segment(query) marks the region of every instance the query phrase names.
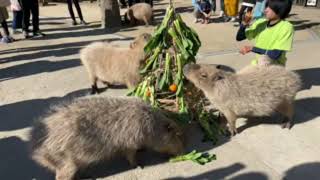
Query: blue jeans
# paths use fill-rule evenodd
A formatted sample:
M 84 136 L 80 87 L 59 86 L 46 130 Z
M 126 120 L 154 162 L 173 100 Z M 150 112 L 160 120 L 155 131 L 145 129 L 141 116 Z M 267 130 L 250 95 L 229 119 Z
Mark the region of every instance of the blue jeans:
M 18 28 L 22 28 L 23 12 L 21 11 L 13 11 L 13 17 L 12 26 L 13 30 L 20 29 Z

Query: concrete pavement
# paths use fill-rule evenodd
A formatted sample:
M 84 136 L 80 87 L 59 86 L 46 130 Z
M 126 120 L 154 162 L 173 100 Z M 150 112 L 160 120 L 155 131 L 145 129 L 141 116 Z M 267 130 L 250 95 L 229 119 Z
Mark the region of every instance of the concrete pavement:
M 296 124 L 290 131 L 280 129 L 277 116 L 261 121 L 246 122 L 245 120 L 238 121 L 237 127 L 243 132 L 231 139 L 222 138 L 218 144 L 214 146 L 209 143 L 201 143 L 202 134 L 198 128 L 194 128 L 189 132 L 188 150 L 196 149 L 216 154 L 218 159 L 204 166 L 200 166 L 191 162 L 168 163 L 164 157 L 151 153 L 145 153 L 139 154 L 139 158 L 146 165 L 144 169 L 130 169 L 125 160 L 120 159 L 99 167 L 90 172 L 101 179 L 128 180 L 140 179 L 144 180 L 163 179 L 177 180 L 184 179 L 194 180 L 203 179 L 262 180 L 285 179 L 290 180 L 311 179 L 320 179 L 320 136 L 318 131 L 320 127 L 320 65 L 318 61 L 320 54 L 320 42 L 316 32 L 317 25 L 320 21 L 320 12 L 303 8 L 294 6 L 292 20 L 297 28 L 293 51 L 288 54 L 288 69 L 299 71 L 304 81 L 304 89 L 298 93 L 296 104 Z M 41 8 L 41 27 L 49 36 L 30 40 L 21 40 L 9 45 L 0 44 L 0 180 L 25 180 L 33 179 L 42 180 L 53 179 L 53 174 L 49 173 L 35 164 L 28 156 L 27 145 L 29 128 L 33 120 L 41 115 L 49 105 L 58 102 L 75 97 L 85 96 L 88 92 L 89 82 L 83 67 L 80 65 L 78 51 L 85 45 L 93 41 L 108 40 L 121 46 L 127 46 L 134 36 L 141 32 L 151 32 L 154 27 L 127 27 L 113 34 L 107 33 L 98 28 L 99 13 L 96 5 L 85 2 L 82 5 L 86 20 L 92 23 L 88 26 L 71 26 L 68 18 L 66 4 L 58 4 Z M 199 63 L 207 63 L 224 64 L 239 69 L 248 64 L 254 54 L 241 55 L 237 52 L 239 47 L 249 42 L 235 42 L 234 38 L 237 27 L 232 23 L 212 23 L 207 26 L 199 24 L 192 24 L 189 1 L 175 1 L 177 7 L 179 7 L 186 22 L 197 30 L 203 43 L 198 55 Z M 109 89 L 100 95 L 125 95 L 126 89 Z M 167 5 L 167 1 L 157 1 L 155 8 L 160 17 Z M 16 38 L 22 38 L 19 34 Z

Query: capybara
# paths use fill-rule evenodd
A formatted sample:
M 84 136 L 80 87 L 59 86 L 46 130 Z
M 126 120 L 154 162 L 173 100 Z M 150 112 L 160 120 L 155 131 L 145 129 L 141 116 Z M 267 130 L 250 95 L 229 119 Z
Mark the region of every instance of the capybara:
M 137 166 L 136 153 L 138 149 L 147 148 L 162 153 L 173 155 L 177 155 L 183 153 L 184 149 L 182 131 L 174 121 L 166 117 L 162 111 L 154 109 L 149 105 L 137 98 L 129 97 L 92 97 L 90 98 L 82 98 L 76 99 L 70 102 L 51 107 L 50 111 L 40 120 L 35 123 L 31 132 L 30 142 L 31 146 L 32 158 L 39 163 L 56 173 L 56 179 L 70 180 L 73 179 L 77 170 L 82 169 L 93 163 L 108 160 L 118 155 L 125 156 L 132 166 Z
M 98 79 L 107 85 L 112 85 L 116 84 L 125 85 L 129 88 L 134 88 L 139 82 L 141 78 L 139 71 L 140 66 L 145 63 L 145 58 L 144 47 L 151 37 L 151 34 L 144 33 L 135 38 L 135 40 L 131 43 L 129 48 L 122 48 L 114 45 L 110 45 L 110 43 L 99 42 L 95 42 L 87 46 L 80 51 L 80 58 L 82 62 L 88 73 L 91 83 L 91 94 L 99 93 L 99 90 L 97 86 Z
M 129 21 L 131 25 L 135 25 L 139 23 L 140 22 L 144 22 L 146 26 L 150 25 L 152 23 L 153 17 L 153 11 L 151 5 L 146 3 L 138 3 L 136 4 L 135 4 L 129 8 L 128 9 L 124 16 L 125 17 L 125 21 L 127 22 Z
M 183 70 L 185 77 L 193 83 L 197 87 L 203 91 L 205 95 L 215 106 L 219 111 L 223 113 L 228 122 L 230 131 L 232 135 L 237 134 L 236 123 L 236 119 L 242 117 L 254 117 L 269 116 L 276 111 L 284 115 L 285 117 L 282 127 L 291 128 L 293 122 L 294 106 L 294 99 L 297 92 L 301 87 L 301 79 L 296 73 L 286 70 L 283 66 L 272 65 L 264 67 L 260 66 L 249 66 L 236 73 L 227 72 L 221 69 L 221 66 L 217 65 L 199 64 L 191 64 L 185 66 Z

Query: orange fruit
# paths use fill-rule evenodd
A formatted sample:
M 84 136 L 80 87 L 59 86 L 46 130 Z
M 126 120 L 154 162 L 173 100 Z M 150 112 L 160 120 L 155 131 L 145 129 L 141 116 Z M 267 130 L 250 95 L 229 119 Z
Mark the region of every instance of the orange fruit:
M 177 85 L 176 84 L 172 84 L 169 86 L 169 90 L 172 92 L 176 92 L 177 90 Z
M 146 94 L 147 97 L 150 97 L 151 95 L 150 89 L 148 87 Z

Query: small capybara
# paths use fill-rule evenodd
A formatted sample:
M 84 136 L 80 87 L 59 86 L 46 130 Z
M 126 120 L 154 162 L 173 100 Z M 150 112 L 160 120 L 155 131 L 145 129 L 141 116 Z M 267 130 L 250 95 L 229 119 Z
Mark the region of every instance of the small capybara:
M 217 65 L 199 64 L 191 64 L 185 66 L 183 70 L 185 77 L 193 83 L 197 87 L 203 91 L 205 95 L 226 118 L 228 122 L 231 135 L 237 134 L 236 123 L 237 118 L 244 117 L 256 117 L 269 116 L 276 111 L 284 115 L 285 117 L 282 127 L 285 128 L 289 128 L 293 125 L 294 103 L 294 99 L 296 94 L 301 87 L 301 80 L 297 73 L 286 70 L 283 66 L 271 65 L 266 67 L 258 66 L 249 66 L 236 73 L 227 72 L 221 69 L 221 66 Z
M 84 48 L 80 52 L 80 58 L 82 63 L 86 69 L 88 73 L 91 83 L 91 94 L 99 93 L 99 90 L 97 86 L 98 79 L 108 86 L 109 85 L 125 85 L 129 88 L 134 88 L 139 82 L 141 78 L 139 71 L 140 66 L 145 63 L 145 58 L 144 47 L 151 37 L 151 34 L 144 33 L 135 38 L 135 40 L 130 44 L 130 48 L 123 48 L 113 45 L 109 45 L 111 43 L 97 42 L 90 44 Z
M 149 105 L 137 98 L 129 97 L 92 97 L 90 98 L 80 98 L 68 103 L 63 103 L 53 107 L 50 110 L 40 121 L 36 121 L 31 132 L 30 139 L 32 158 L 40 164 L 56 173 L 56 179 L 70 180 L 73 179 L 77 170 L 82 169 L 93 163 L 108 160 L 118 155 L 125 156 L 132 166 L 137 166 L 136 153 L 138 149 L 147 148 L 162 153 L 173 155 L 183 154 L 184 148 L 182 131 L 173 120 L 167 118 L 162 111 L 154 109 Z
M 135 25 L 139 23 L 140 22 L 144 22 L 146 26 L 150 25 L 152 23 L 153 17 L 153 11 L 151 5 L 146 3 L 138 3 L 136 4 L 135 4 L 129 8 L 128 9 L 124 16 L 126 22 L 130 22 L 131 25 Z

